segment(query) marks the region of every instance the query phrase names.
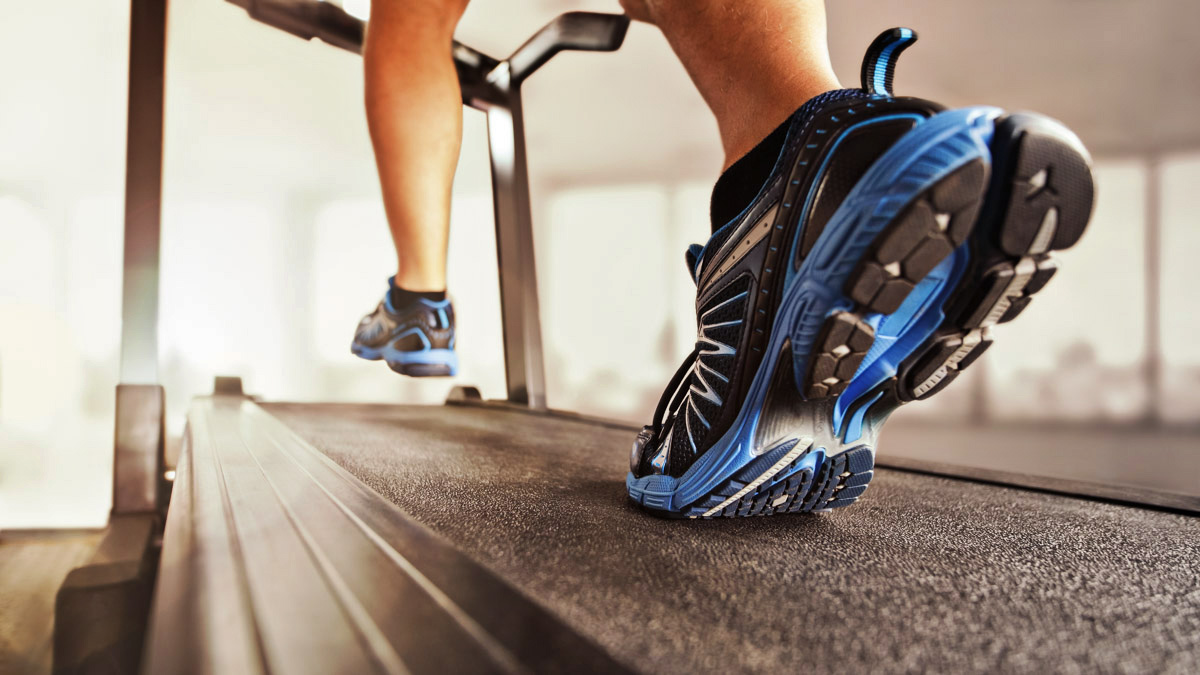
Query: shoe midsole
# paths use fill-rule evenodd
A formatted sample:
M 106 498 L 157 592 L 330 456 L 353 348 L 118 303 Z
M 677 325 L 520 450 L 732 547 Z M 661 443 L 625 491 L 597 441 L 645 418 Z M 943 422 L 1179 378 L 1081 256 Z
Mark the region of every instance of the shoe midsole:
M 356 346 L 354 353 L 360 357 L 373 360 L 383 358 L 388 364 L 409 365 L 440 365 L 457 366 L 457 353 L 451 349 L 428 349 L 417 351 L 401 351 L 388 346 L 379 349 L 360 346 Z

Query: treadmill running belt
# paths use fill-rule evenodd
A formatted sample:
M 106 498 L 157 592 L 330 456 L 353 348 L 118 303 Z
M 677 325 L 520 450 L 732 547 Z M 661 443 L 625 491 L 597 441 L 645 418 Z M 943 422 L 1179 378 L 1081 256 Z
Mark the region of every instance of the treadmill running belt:
M 665 521 L 643 514 L 627 503 L 623 483 L 632 431 L 627 427 L 481 406 L 412 406 L 264 404 L 265 409 L 358 478 L 634 669 L 656 672 L 774 671 L 794 665 L 808 671 L 1045 671 L 1200 672 L 1200 520 L 1189 516 L 880 468 L 864 498 L 855 507 L 828 514 L 706 521 Z

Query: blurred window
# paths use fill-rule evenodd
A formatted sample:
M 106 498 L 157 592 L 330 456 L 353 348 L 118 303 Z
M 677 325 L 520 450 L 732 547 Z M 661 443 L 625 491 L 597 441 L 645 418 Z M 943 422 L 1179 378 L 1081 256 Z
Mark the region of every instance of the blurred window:
M 1195 257 L 1200 248 L 1200 171 L 1200 153 L 1166 159 L 1162 168 L 1162 206 L 1161 331 L 1163 355 L 1161 410 L 1163 419 L 1172 423 L 1200 424 L 1200 268 Z
M 1146 305 L 1145 300 L 1145 164 L 1137 161 L 1107 162 L 1096 162 L 1097 199 L 1093 220 L 1078 246 L 1056 254 L 1063 270 L 1024 311 L 1018 320 L 995 326 L 996 342 L 979 364 L 988 370 L 987 410 L 994 419 L 1093 420 L 1130 421 L 1145 416 L 1148 395 L 1144 378 Z

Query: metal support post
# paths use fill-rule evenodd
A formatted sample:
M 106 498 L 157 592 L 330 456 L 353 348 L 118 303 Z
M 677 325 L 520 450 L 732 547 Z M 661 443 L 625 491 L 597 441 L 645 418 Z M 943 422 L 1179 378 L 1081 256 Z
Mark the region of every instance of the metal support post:
M 508 401 L 538 409 L 546 409 L 546 392 L 531 210 L 520 89 L 509 91 L 505 105 L 490 106 L 486 108 L 492 177 L 495 227 L 502 315 L 507 393 Z
M 559 52 L 565 50 L 610 51 L 617 49 L 623 41 L 630 20 L 626 16 L 577 12 L 562 15 L 542 29 L 507 59 L 494 67 L 485 79 L 492 87 L 489 97 L 469 102 L 487 113 L 503 328 L 507 397 L 510 402 L 541 411 L 547 408 L 543 345 L 541 330 L 521 91 L 523 81 Z
M 1161 280 L 1162 271 L 1161 262 L 1161 202 L 1163 197 L 1162 182 L 1162 159 L 1158 156 L 1150 156 L 1146 171 L 1144 259 L 1145 269 L 1145 373 L 1144 380 L 1147 390 L 1146 422 L 1152 426 L 1162 422 L 1162 393 Z
M 113 514 L 149 512 L 159 510 L 163 479 L 164 421 L 163 389 L 158 382 L 157 339 L 163 131 L 163 110 L 167 0 L 131 0 L 124 243 L 120 384 L 117 390 Z

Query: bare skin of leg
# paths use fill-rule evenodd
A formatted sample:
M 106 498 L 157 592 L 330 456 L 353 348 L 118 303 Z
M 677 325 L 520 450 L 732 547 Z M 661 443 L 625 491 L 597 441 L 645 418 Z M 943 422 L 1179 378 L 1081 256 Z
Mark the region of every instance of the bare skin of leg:
M 453 34 L 469 0 L 377 0 L 373 4 L 364 48 L 366 112 L 381 183 L 385 209 L 398 260 L 395 284 L 409 291 L 442 291 L 446 285 L 446 263 L 452 184 L 461 145 L 462 127 L 462 102 L 457 76 L 450 53 Z
M 824 0 L 619 0 L 630 18 L 658 25 L 717 120 L 725 155 L 725 169 L 747 153 L 807 100 L 819 94 L 840 87 L 830 62 L 827 45 Z
M 411 291 L 445 290 L 451 187 L 461 145 L 462 123 L 461 93 L 449 51 L 453 33 L 469 0 L 377 0 L 373 5 L 364 51 L 367 117 L 382 187 L 385 209 L 398 257 L 396 285 Z M 823 0 L 619 0 L 630 17 L 658 25 L 717 119 L 728 168 L 809 98 L 839 86 L 828 57 Z

